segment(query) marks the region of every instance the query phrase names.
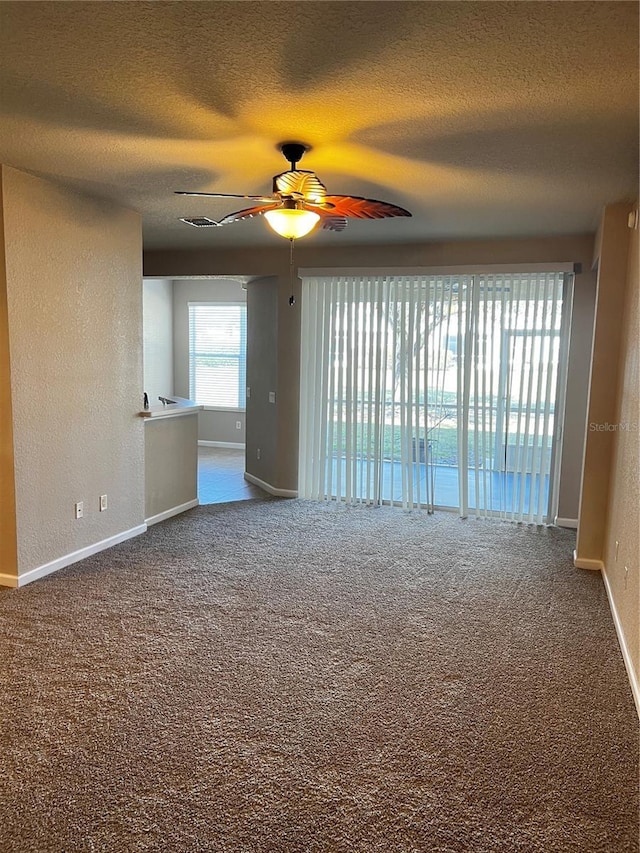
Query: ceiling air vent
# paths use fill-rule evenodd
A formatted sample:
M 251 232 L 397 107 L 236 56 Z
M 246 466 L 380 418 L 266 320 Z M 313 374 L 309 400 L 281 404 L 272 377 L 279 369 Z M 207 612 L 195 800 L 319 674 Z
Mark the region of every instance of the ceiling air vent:
M 180 221 L 184 222 L 195 227 L 214 227 L 218 225 L 217 222 L 206 217 L 196 217 L 194 218 L 180 218 Z

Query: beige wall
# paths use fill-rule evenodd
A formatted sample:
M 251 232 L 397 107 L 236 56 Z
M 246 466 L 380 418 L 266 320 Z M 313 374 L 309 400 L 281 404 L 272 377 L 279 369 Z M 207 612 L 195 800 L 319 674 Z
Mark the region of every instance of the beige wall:
M 13 423 L 12 414 L 7 287 L 4 241 L 3 190 L 2 174 L 0 172 L 0 575 L 4 574 L 10 577 L 17 577 L 17 552 L 13 439 Z
M 222 278 L 202 280 L 176 279 L 173 284 L 174 348 L 174 366 L 175 394 L 189 399 L 188 320 L 188 302 L 246 302 L 247 296 L 241 281 Z M 206 409 L 199 413 L 198 440 L 203 441 L 244 444 L 245 440 L 245 411 L 230 411 Z M 237 421 L 241 423 L 240 429 L 235 428 Z
M 136 213 L 64 189 L 45 180 L 3 166 L 2 175 L 6 260 L 6 282 L 10 352 L 19 575 L 141 525 L 144 520 L 144 472 L 143 423 L 138 416 L 142 397 L 141 221 Z M 84 502 L 84 519 L 74 519 L 74 502 Z M 99 513 L 99 495 L 108 494 L 109 510 Z
M 559 263 L 581 263 L 583 272 L 575 277 L 574 320 L 568 370 L 569 376 L 560 493 L 559 517 L 577 519 L 588 385 L 588 370 L 592 333 L 595 277 L 591 270 L 593 251 L 593 234 L 568 237 L 431 243 L 407 245 L 383 245 L 318 247 L 313 244 L 313 238 L 296 246 L 295 259 L 298 267 L 452 266 L 457 265 Z M 276 382 L 277 401 L 275 415 L 255 426 L 261 435 L 247 438 L 247 445 L 254 440 L 275 449 L 275 461 L 268 482 L 278 488 L 295 490 L 297 486 L 300 315 L 299 310 L 299 281 L 295 282 L 296 305 L 292 308 L 288 304 L 291 288 L 288 265 L 289 257 L 287 244 L 282 239 L 272 246 L 248 250 L 244 249 L 180 251 L 151 251 L 144 254 L 145 275 L 176 277 L 191 275 L 247 275 L 273 278 L 277 283 L 277 292 L 274 296 L 275 317 L 268 311 L 263 322 L 277 325 L 275 378 L 265 371 L 265 381 Z M 248 448 L 246 470 L 263 480 L 265 472 Z M 262 397 L 271 389 L 256 385 L 254 379 L 251 390 Z M 259 317 L 251 327 L 256 335 L 260 322 Z M 264 336 L 271 332 L 265 327 Z
M 191 414 L 161 418 L 145 418 L 145 515 L 148 519 L 176 508 L 195 501 L 197 497 L 197 448 L 198 412 Z
M 627 222 L 631 204 L 608 205 L 604 212 L 595 251 L 595 261 L 598 271 L 595 321 L 587 414 L 588 425 L 584 450 L 582 487 L 580 496 L 579 521 L 576 549 L 576 564 L 584 568 L 601 568 L 604 560 L 606 521 L 614 447 L 614 432 L 608 429 L 608 425 L 617 423 L 618 364 L 621 356 L 621 334 L 625 321 L 625 297 L 630 234 Z
M 604 540 L 604 562 L 606 575 L 636 678 L 640 684 L 640 403 L 640 331 L 639 232 L 637 228 L 629 233 L 630 240 L 621 326 L 619 330 L 620 352 L 618 368 L 617 397 L 613 422 L 629 427 L 611 434 L 612 442 L 610 485 Z
M 247 407 L 246 470 L 262 481 L 276 488 L 280 487 L 280 468 L 278 456 L 278 411 L 283 409 L 278 394 L 278 278 L 272 277 L 252 280 L 248 286 L 247 371 L 247 385 L 250 390 Z M 269 402 L 269 391 L 276 391 L 276 404 Z
M 174 392 L 173 369 L 173 282 L 168 279 L 146 279 L 143 283 L 143 361 L 144 375 L 143 386 L 148 395 L 151 406 L 157 405 L 159 396 L 170 397 Z

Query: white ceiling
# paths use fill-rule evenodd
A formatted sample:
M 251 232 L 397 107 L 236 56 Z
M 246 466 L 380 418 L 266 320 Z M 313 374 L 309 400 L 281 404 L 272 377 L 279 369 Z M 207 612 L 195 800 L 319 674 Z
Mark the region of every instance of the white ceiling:
M 292 138 L 312 145 L 300 167 L 314 170 L 334 194 L 362 195 L 400 204 L 413 212 L 413 219 L 354 222 L 342 233 L 319 232 L 305 239 L 331 244 L 428 241 L 474 237 L 555 234 L 593 230 L 603 204 L 638 195 L 638 3 L 632 2 L 277 2 L 0 2 L 0 161 L 116 200 L 142 212 L 146 247 L 251 245 L 279 240 L 260 218 L 202 231 L 178 222 L 180 215 L 219 218 L 246 205 L 242 202 L 174 197 L 174 189 L 258 194 L 271 191 L 271 176 L 288 168 L 276 144 Z

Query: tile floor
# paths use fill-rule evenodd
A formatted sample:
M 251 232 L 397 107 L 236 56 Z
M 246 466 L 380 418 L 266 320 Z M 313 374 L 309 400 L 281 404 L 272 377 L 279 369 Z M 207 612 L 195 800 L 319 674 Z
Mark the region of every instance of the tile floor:
M 198 495 L 200 504 L 211 504 L 256 499 L 265 499 L 270 496 L 258 487 L 244 480 L 245 460 L 245 449 L 206 447 L 199 446 L 198 451 Z M 436 505 L 444 507 L 458 507 L 458 469 L 435 466 L 434 473 Z M 511 508 L 514 485 L 514 474 L 507 474 L 494 484 L 492 499 L 495 509 Z M 390 465 L 386 463 L 383 475 L 383 497 L 388 500 L 392 492 L 395 500 L 400 502 L 402 479 L 399 465 L 395 465 L 395 477 L 391 478 Z M 476 485 L 470 472 L 469 489 L 469 504 L 471 508 L 475 507 L 474 493 Z M 530 484 L 528 475 L 525 487 L 525 511 L 528 511 Z M 334 459 L 333 484 L 337 482 L 337 471 Z M 344 459 L 342 461 L 341 482 L 345 479 Z M 545 501 L 548 497 L 548 477 L 545 481 Z M 426 495 L 423 472 L 421 494 Z M 499 501 L 501 497 L 507 501 L 504 505 Z M 536 503 L 538 488 L 536 484 L 535 491 Z
M 468 483 L 469 507 L 474 510 L 477 498 L 480 506 L 496 511 L 518 511 L 521 489 L 523 490 L 521 511 L 528 514 L 531 495 L 532 475 L 526 474 L 522 479 L 511 472 L 483 472 L 479 478 L 477 495 L 475 471 L 468 471 Z M 454 508 L 459 507 L 459 475 L 457 467 L 434 465 L 432 472 L 436 506 Z M 382 467 L 381 490 L 383 500 L 401 502 L 403 486 L 402 467 L 399 463 L 385 462 Z M 373 492 L 373 467 L 370 472 L 364 464 L 356 461 L 351 470 L 352 480 L 357 483 L 356 494 L 364 494 L 366 490 Z M 332 493 L 345 494 L 346 464 L 343 458 L 339 468 L 338 460 L 333 458 L 331 476 Z M 424 464 L 420 464 L 417 469 L 410 468 L 407 477 L 413 476 L 414 497 L 420 496 L 427 501 L 426 469 Z M 533 493 L 534 506 L 538 507 L 540 476 L 534 476 Z M 548 506 L 549 490 L 549 476 L 543 479 L 543 506 Z
M 258 499 L 268 497 L 263 490 L 244 480 L 245 460 L 245 449 L 209 447 L 198 446 L 198 496 L 200 504 L 224 503 L 242 500 Z

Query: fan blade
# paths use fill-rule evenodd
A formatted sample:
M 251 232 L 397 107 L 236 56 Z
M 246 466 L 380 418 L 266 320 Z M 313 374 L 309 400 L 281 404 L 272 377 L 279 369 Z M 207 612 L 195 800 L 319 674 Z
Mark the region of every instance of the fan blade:
M 174 191 L 174 194 L 189 196 L 197 196 L 211 198 L 242 198 L 267 203 L 273 203 L 274 199 L 273 196 L 268 197 L 264 196 L 232 194 L 216 193 L 181 191 Z
M 313 172 L 302 170 L 295 170 L 282 173 L 273 177 L 273 187 L 274 193 L 278 193 L 284 196 L 300 197 L 311 203 L 323 201 L 326 195 L 326 188 L 324 185 Z
M 272 198 L 271 205 L 264 207 L 254 207 L 241 210 L 227 215 L 217 222 L 218 225 L 224 225 L 261 215 L 269 210 L 275 209 L 281 206 L 281 202 L 279 200 L 274 202 Z
M 410 212 L 393 204 L 372 199 L 340 195 L 327 195 L 325 201 L 334 205 L 330 215 L 332 216 L 363 219 L 377 219 L 395 217 L 412 217 Z

